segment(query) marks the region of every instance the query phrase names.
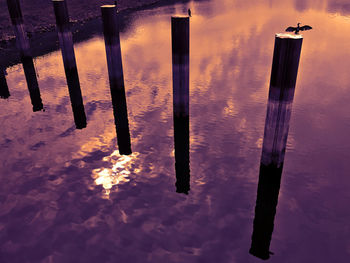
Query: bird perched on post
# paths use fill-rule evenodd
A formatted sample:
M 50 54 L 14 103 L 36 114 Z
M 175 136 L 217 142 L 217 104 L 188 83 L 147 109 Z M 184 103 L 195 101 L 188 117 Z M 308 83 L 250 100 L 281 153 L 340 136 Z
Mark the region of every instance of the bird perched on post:
M 300 27 L 300 23 L 297 23 L 297 27 L 291 27 L 291 26 L 286 29 L 285 31 L 290 32 L 296 31 L 295 32 L 296 35 L 297 33 L 298 35 L 299 31 L 311 30 L 312 28 L 312 27 L 308 25 L 303 25 L 305 26 Z
M 188 9 L 188 14 L 190 18 L 191 16 L 191 11 L 192 10 Z

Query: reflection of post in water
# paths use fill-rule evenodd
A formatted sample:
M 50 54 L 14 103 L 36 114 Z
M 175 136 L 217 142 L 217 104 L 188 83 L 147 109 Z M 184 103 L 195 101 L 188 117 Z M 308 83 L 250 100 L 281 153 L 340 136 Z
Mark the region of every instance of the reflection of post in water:
M 16 37 L 16 43 L 18 48 L 20 52 L 21 62 L 22 60 L 25 75 L 31 100 L 33 107 L 33 112 L 43 110 L 43 106 L 36 74 L 34 65 L 29 46 L 29 42 L 24 29 L 23 18 L 22 13 L 20 8 L 20 4 L 19 0 L 7 0 L 8 9 L 10 14 Z
M 131 148 L 129 128 L 127 107 L 124 83 L 120 43 L 119 32 L 119 27 L 117 18 L 116 5 L 105 5 L 101 6 L 105 44 L 108 67 L 110 86 L 116 129 L 119 150 L 119 154 L 128 155 L 132 153 Z
M 174 126 L 175 161 L 176 177 L 176 191 L 178 192 L 187 194 L 190 189 L 190 177 L 189 154 L 189 17 L 171 17 L 172 46 L 173 79 L 173 104 Z
M 302 35 L 276 34 L 275 43 L 267 111 L 264 135 L 263 147 L 261 161 L 254 222 L 251 247 L 249 252 L 256 257 L 263 259 L 268 259 L 270 255 L 269 249 L 272 236 L 280 186 L 281 177 L 283 166 L 291 113 L 299 62 L 302 43 Z
M 53 0 L 54 11 L 55 13 L 58 32 L 59 43 L 61 48 L 65 71 L 69 92 L 76 128 L 79 129 L 85 128 L 87 124 L 86 122 L 86 118 L 81 91 L 74 50 L 72 34 L 70 28 L 68 11 L 67 6 L 64 0 Z
M 174 134 L 175 156 L 175 160 L 176 182 L 176 192 L 188 194 L 188 192 L 190 189 L 190 175 L 189 152 L 189 116 L 177 116 L 174 111 Z
M 30 57 L 22 57 L 22 62 L 26 80 L 27 82 L 28 87 L 31 100 L 33 107 L 33 111 L 39 111 L 43 109 L 43 106 L 41 98 L 35 69 L 33 61 L 34 60 Z
M 10 95 L 6 79 L 6 70 L 1 68 L 0 69 L 0 98 L 6 99 L 10 97 Z

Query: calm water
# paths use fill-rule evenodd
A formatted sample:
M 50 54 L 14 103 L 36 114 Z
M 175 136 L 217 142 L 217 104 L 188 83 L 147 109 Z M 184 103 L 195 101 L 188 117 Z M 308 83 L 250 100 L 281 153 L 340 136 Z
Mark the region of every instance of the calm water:
M 129 25 L 121 35 L 121 41 L 133 155 L 119 156 L 109 88 L 103 36 L 99 35 L 75 46 L 78 69 L 87 118 L 87 127 L 79 131 L 75 127 L 60 51 L 35 59 L 41 95 L 45 111 L 33 112 L 21 64 L 8 68 L 6 77 L 11 95 L 8 100 L 0 100 L 0 172 L 0 261 L 5 263 L 118 262 L 211 262 L 261 262 L 248 253 L 251 241 L 271 66 L 275 33 L 299 22 L 313 26 L 313 30 L 305 32 L 278 204 L 270 250 L 275 253 L 269 262 L 348 262 L 350 255 L 350 190 L 349 172 L 350 132 L 350 8 L 346 1 L 215 0 L 194 2 L 133 13 Z M 190 144 L 191 190 L 188 195 L 176 193 L 173 133 L 170 16 L 187 12 L 188 7 L 192 8 L 190 64 Z

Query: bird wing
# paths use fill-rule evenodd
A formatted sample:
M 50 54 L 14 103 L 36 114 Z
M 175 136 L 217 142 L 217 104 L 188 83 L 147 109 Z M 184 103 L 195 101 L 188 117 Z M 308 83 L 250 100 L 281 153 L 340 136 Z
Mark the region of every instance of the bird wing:
M 312 27 L 308 25 L 305 25 L 299 28 L 301 29 L 299 30 L 303 31 L 312 29 Z
M 298 28 L 294 27 L 290 27 L 292 26 L 289 27 L 284 31 L 288 32 L 292 32 L 296 30 Z

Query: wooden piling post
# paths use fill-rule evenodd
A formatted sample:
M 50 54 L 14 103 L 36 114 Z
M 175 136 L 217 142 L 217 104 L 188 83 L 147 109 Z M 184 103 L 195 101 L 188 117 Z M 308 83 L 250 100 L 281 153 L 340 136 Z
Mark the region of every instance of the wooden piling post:
M 277 34 L 275 40 L 275 44 L 272 68 L 270 84 L 269 97 L 267 111 L 263 145 L 263 152 L 261 162 L 265 165 L 275 164 L 278 168 L 283 162 L 288 133 L 292 107 L 297 76 L 303 37 L 301 35 L 289 34 Z
M 190 189 L 190 184 L 189 145 L 189 17 L 171 17 L 171 24 L 172 46 L 173 89 L 173 109 L 174 131 L 175 160 L 176 180 L 176 191 L 178 192 L 187 194 Z
M 130 136 L 128 118 L 127 105 L 125 91 L 120 42 L 118 20 L 117 18 L 116 5 L 103 5 L 101 8 L 103 24 L 103 28 L 107 60 L 111 95 L 112 99 L 114 117 L 115 121 L 118 144 L 120 154 L 127 155 L 132 154 L 131 147 Z
M 19 0 L 7 0 L 7 3 L 9 12 L 11 19 L 11 21 L 13 25 L 16 38 L 16 42 L 18 50 L 20 51 L 21 57 L 31 57 L 30 47 L 29 43 L 24 27 L 24 22 L 22 14 Z
M 172 17 L 171 20 L 172 47 L 172 54 L 173 76 L 173 100 L 174 114 L 178 116 L 189 116 L 189 17 Z
M 74 50 L 74 47 L 72 35 L 70 28 L 69 18 L 67 6 L 66 1 L 62 0 L 52 0 L 53 4 L 56 21 L 57 28 L 59 41 L 62 54 L 66 77 L 69 92 L 72 108 L 75 123 L 77 129 L 85 128 L 87 124 L 82 95 L 80 85 Z
M 285 152 L 287 140 L 293 100 L 303 39 L 301 35 L 283 34 L 276 34 L 272 68 L 268 103 L 260 168 L 259 181 L 257 195 L 251 247 L 249 252 L 256 257 L 267 260 L 270 256 L 269 250 L 274 226 L 274 221 L 278 199 Z
M 0 98 L 6 99 L 10 97 L 10 95 L 6 79 L 6 70 L 1 68 L 0 69 Z
M 30 94 L 31 100 L 33 107 L 33 112 L 43 110 L 43 106 L 40 94 L 40 92 L 33 60 L 30 49 L 29 41 L 26 34 L 24 27 L 24 23 L 22 14 L 19 0 L 7 0 L 8 9 L 9 11 L 15 34 L 17 47 L 20 53 L 20 57 L 22 62 L 27 83 L 28 89 Z

